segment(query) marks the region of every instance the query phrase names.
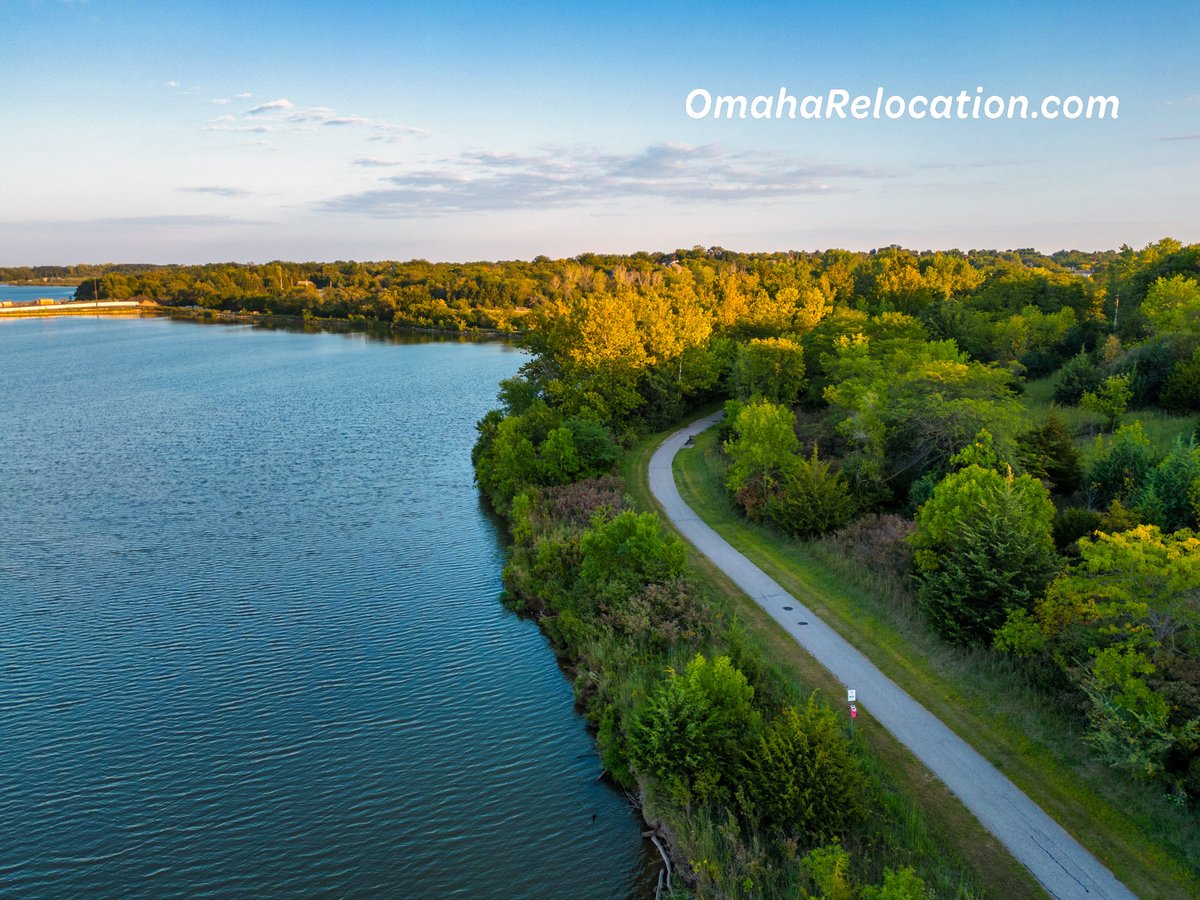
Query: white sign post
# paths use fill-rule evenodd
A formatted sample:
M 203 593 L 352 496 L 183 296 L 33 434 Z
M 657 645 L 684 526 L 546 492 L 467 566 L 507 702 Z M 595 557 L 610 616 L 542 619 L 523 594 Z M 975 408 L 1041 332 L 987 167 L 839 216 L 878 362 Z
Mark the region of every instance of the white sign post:
M 856 690 L 852 689 L 847 689 L 847 696 L 848 702 L 852 704 L 856 702 Z
M 856 702 L 856 689 L 847 689 L 847 697 L 850 708 L 850 731 L 852 738 L 854 734 L 854 722 L 857 715 Z

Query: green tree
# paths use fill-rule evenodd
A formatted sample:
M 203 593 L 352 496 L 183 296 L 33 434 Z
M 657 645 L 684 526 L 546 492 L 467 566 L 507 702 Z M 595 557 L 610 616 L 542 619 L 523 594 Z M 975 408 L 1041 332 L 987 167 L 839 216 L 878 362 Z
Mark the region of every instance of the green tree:
M 632 592 L 647 584 L 666 582 L 681 575 L 686 565 L 687 549 L 680 539 L 663 531 L 657 515 L 653 513 L 638 513 L 626 509 L 608 521 L 599 521 L 583 535 L 580 544 L 581 559 L 579 573 L 582 584 L 591 586 L 619 584 Z
M 1087 474 L 1087 484 L 1093 508 L 1106 506 L 1114 500 L 1120 500 L 1127 505 L 1138 498 L 1153 463 L 1150 443 L 1139 422 L 1135 421 L 1129 425 L 1121 426 L 1107 442 L 1097 436 L 1093 462 Z
M 736 416 L 731 424 L 732 437 L 723 445 L 731 462 L 726 477 L 727 488 L 737 496 L 747 514 L 755 517 L 766 497 L 798 463 L 799 442 L 795 432 L 795 416 L 790 409 L 764 400 L 754 400 L 737 408 Z M 753 496 L 753 502 L 746 501 L 748 496 Z
M 1200 286 L 1195 279 L 1178 274 L 1168 278 L 1160 277 L 1150 288 L 1141 307 L 1141 312 L 1150 323 L 1154 331 L 1160 333 L 1177 332 L 1200 333 Z
M 819 459 L 815 446 L 810 458 L 798 458 L 794 465 L 783 474 L 782 481 L 774 491 L 767 495 L 762 511 L 765 518 L 785 533 L 808 538 L 828 533 L 846 524 L 853 515 L 855 507 L 846 477 L 827 462 Z
M 636 712 L 629 733 L 630 756 L 636 771 L 649 778 L 680 806 L 687 807 L 694 801 L 707 802 L 729 801 L 734 787 L 742 781 L 745 749 L 761 727 L 760 716 L 753 708 L 754 689 L 727 656 L 710 661 L 698 654 L 681 674 L 669 669 L 667 680 Z
M 830 708 L 811 699 L 803 709 L 788 707 L 765 727 L 747 757 L 741 795 L 742 803 L 752 820 L 766 828 L 809 845 L 838 837 L 865 815 L 866 782 L 862 771 L 841 728 L 840 721 Z
M 1022 433 L 1017 439 L 1017 459 L 1025 472 L 1045 481 L 1053 492 L 1070 496 L 1079 486 L 1082 479 L 1082 467 L 1079 454 L 1074 445 L 1071 434 L 1064 419 L 1057 411 L 1052 409 L 1043 425 Z
M 1085 393 L 1094 391 L 1099 387 L 1101 380 L 1097 366 L 1082 348 L 1078 354 L 1066 362 L 1055 376 L 1053 397 L 1055 404 L 1076 405 Z
M 737 396 L 742 399 L 760 397 L 776 404 L 791 405 L 797 402 L 805 386 L 805 366 L 802 346 L 785 338 L 754 339 L 739 347 L 732 374 L 732 383 Z
M 1007 372 L 968 360 L 952 342 L 919 342 L 901 331 L 901 337 L 844 336 L 824 362 L 830 384 L 824 393 L 839 421 L 837 427 L 853 449 L 843 470 L 853 474 L 855 492 L 869 496 L 875 487 L 895 485 L 905 489 L 927 471 L 945 471 L 950 457 L 972 443 L 984 428 L 993 435 L 995 449 L 1001 458 L 1012 457 L 1014 436 L 1019 428 L 1019 408 L 1009 388 L 1011 377 Z M 904 329 L 909 323 L 903 319 L 893 324 Z
M 912 539 L 918 600 L 934 626 L 946 639 L 965 644 L 990 642 L 993 632 L 1003 624 L 1010 610 L 1028 607 L 1047 583 L 1056 563 L 1051 532 L 1055 509 L 1043 484 L 1029 475 L 1016 476 L 972 465 L 943 479 L 918 512 Z
M 1056 578 L 1030 613 L 1016 609 L 997 636 L 997 647 L 1022 656 L 1047 656 L 1077 685 L 1088 701 L 1089 741 L 1110 764 L 1143 776 L 1188 772 L 1200 746 L 1200 704 L 1193 698 L 1200 685 L 1168 675 L 1174 670 L 1190 674 L 1191 668 L 1177 664 L 1200 653 L 1200 607 L 1194 601 L 1200 589 L 1200 538 L 1186 529 L 1167 535 L 1154 526 L 1141 525 L 1127 531 L 1079 539 L 1080 559 Z
M 1196 515 L 1192 502 L 1193 493 L 1200 485 L 1200 451 L 1192 440 L 1185 443 L 1181 438 L 1176 440 L 1169 454 L 1153 469 L 1148 473 L 1138 499 L 1138 505 L 1146 521 L 1158 526 L 1168 532 L 1194 527 L 1196 523 Z
M 1129 374 L 1109 376 L 1095 392 L 1085 392 L 1080 399 L 1080 407 L 1101 416 L 1104 420 L 1106 431 L 1114 431 L 1120 423 L 1132 396 Z

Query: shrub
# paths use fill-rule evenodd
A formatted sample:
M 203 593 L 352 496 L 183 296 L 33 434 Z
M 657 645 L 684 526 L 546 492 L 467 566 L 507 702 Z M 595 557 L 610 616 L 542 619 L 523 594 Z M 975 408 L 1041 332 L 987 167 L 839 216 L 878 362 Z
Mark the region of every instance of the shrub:
M 864 816 L 865 778 L 835 715 L 830 708 L 811 698 L 804 709 L 788 707 L 764 729 L 748 755 L 742 795 L 743 807 L 762 827 L 809 845 L 839 836 Z
M 913 552 L 909 539 L 915 528 L 913 521 L 896 514 L 874 514 L 865 516 L 834 533 L 830 539 L 835 551 L 866 569 L 878 569 L 899 579 L 907 576 L 911 569 Z
M 655 513 L 636 513 L 627 509 L 608 521 L 600 521 L 583 534 L 580 544 L 581 559 L 579 574 L 582 584 L 595 588 L 611 584 L 633 592 L 650 583 L 668 581 L 682 575 L 687 559 L 687 549 L 680 539 L 663 531 Z
M 1139 423 L 1136 421 L 1129 425 L 1120 427 L 1106 444 L 1097 436 L 1097 455 L 1089 470 L 1087 481 L 1093 505 L 1105 506 L 1115 498 L 1129 503 L 1139 495 L 1152 465 L 1150 443 Z
M 553 522 L 579 527 L 587 526 L 599 511 L 603 511 L 612 516 L 624 510 L 625 500 L 622 481 L 615 475 L 606 475 L 565 485 L 545 488 L 542 492 L 540 502 L 546 516 Z
M 694 801 L 724 801 L 730 799 L 733 787 L 741 781 L 746 740 L 760 729 L 760 719 L 752 704 L 754 689 L 727 656 L 710 661 L 698 654 L 688 665 L 682 675 L 670 669 L 666 681 L 635 714 L 629 733 L 630 757 L 637 772 L 654 780 L 679 806 L 686 808 Z
M 1101 519 L 1100 515 L 1093 511 L 1077 507 L 1068 507 L 1058 511 L 1055 517 L 1052 528 L 1054 542 L 1059 551 L 1063 551 L 1081 538 L 1090 536 L 1100 527 Z
M 1053 399 L 1057 404 L 1076 405 L 1084 393 L 1096 390 L 1100 384 L 1100 376 L 1097 367 L 1085 351 L 1081 351 L 1065 363 L 1055 378 Z
M 1043 484 L 1029 475 L 1015 476 L 972 465 L 943 479 L 917 516 L 913 542 L 918 601 L 934 626 L 946 639 L 965 644 L 988 642 L 1011 610 L 1027 607 L 1041 592 L 1056 566 L 1050 528 L 1055 511 Z
M 778 489 L 767 496 L 762 508 L 763 516 L 782 531 L 803 538 L 809 538 L 823 534 L 842 526 L 852 517 L 854 505 L 845 476 L 831 468 L 830 463 L 819 460 L 815 447 L 810 459 L 799 458 L 791 470 L 785 473 Z
M 601 620 L 617 631 L 637 641 L 646 641 L 658 650 L 664 650 L 680 642 L 697 642 L 712 631 L 718 613 L 699 597 L 694 583 L 685 578 L 674 578 L 667 582 L 648 584 L 635 594 L 621 601 L 607 603 L 601 607 Z

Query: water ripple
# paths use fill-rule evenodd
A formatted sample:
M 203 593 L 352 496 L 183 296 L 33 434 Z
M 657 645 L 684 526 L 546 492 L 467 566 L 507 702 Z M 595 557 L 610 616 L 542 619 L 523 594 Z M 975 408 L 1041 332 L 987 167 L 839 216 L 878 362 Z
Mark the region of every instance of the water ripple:
M 400 347 L 337 336 L 195 326 L 158 320 L 79 320 L 9 321 L 0 325 L 0 372 L 11 396 L 0 432 L 0 538 L 0 896 L 218 897 L 275 895 L 532 896 L 613 897 L 644 891 L 649 880 L 637 825 L 620 795 L 594 782 L 599 763 L 543 636 L 496 603 L 501 558 L 494 526 L 481 512 L 468 465 L 473 426 L 521 357 L 500 345 L 424 344 Z

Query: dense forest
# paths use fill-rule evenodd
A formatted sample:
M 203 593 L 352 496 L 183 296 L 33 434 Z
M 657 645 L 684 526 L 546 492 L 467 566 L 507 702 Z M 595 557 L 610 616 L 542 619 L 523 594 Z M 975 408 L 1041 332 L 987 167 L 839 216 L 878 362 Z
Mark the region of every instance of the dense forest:
M 1009 252 L 983 251 L 915 254 L 893 248 L 869 254 L 844 252 L 751 254 L 696 248 L 668 253 L 641 253 L 625 256 L 586 254 L 573 259 L 467 263 L 381 262 L 214 264 L 199 266 L 110 265 L 0 269 L 0 280 L 77 279 L 80 300 L 146 298 L 168 306 L 295 316 L 353 319 L 412 327 L 520 331 L 530 310 L 579 294 L 627 287 L 642 295 L 659 290 L 689 290 L 710 311 L 726 306 L 725 291 L 739 294 L 736 302 L 758 304 L 761 293 L 773 301 L 780 290 L 819 282 L 832 299 L 848 305 L 856 296 L 905 311 L 974 287 L 984 279 L 1001 282 L 1032 271 L 1042 276 L 1017 289 L 1051 293 L 1075 272 L 1100 273 L 1118 254 L 1063 251 L 1048 257 L 1027 249 Z M 992 288 L 1002 294 L 1009 288 L 1001 283 Z
M 1138 251 L 1061 255 L 880 252 L 740 255 L 715 251 L 561 262 L 547 281 L 534 262 L 525 272 L 540 290 L 522 298 L 529 363 L 500 390 L 501 407 L 482 420 L 475 458 L 480 488 L 512 525 L 513 554 L 504 576 L 510 601 L 535 613 L 577 670 L 577 692 L 596 726 L 607 771 L 643 796 L 648 817 L 668 832 L 702 895 L 787 894 L 803 889 L 828 896 L 923 896 L 930 876 L 912 855 L 878 853 L 880 787 L 826 705 L 794 694 L 687 567 L 684 549 L 652 514 L 631 511 L 611 473 L 639 435 L 670 427 L 699 405 L 725 402 L 722 449 L 726 488 L 744 516 L 799 541 L 852 537 L 864 560 L 914 599 L 928 627 L 948 643 L 1004 656 L 1081 728 L 1094 760 L 1194 811 L 1200 799 L 1200 459 L 1194 432 L 1200 402 L 1200 247 L 1164 240 Z

